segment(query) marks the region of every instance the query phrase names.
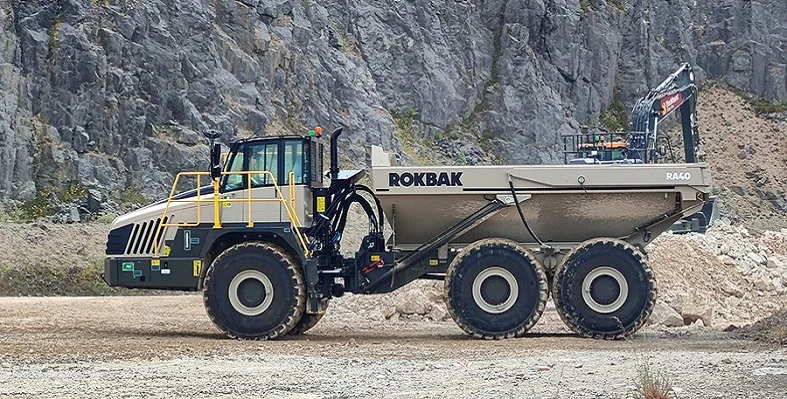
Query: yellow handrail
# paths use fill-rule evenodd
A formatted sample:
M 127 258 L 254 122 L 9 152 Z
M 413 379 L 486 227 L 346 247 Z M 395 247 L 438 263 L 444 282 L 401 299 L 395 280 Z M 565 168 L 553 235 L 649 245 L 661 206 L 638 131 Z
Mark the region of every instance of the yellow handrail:
M 289 181 L 290 197 L 288 202 L 284 196 L 273 174 L 269 171 L 225 171 L 220 176 L 231 175 L 247 175 L 246 183 L 247 199 L 220 199 L 218 183 L 220 179 L 213 179 L 212 183 L 214 187 L 213 197 L 214 213 L 214 228 L 221 228 L 220 210 L 219 203 L 247 202 L 247 227 L 254 227 L 254 222 L 252 216 L 252 202 L 279 202 L 284 208 L 292 227 L 296 234 L 305 254 L 309 253 L 307 240 L 300 231 L 300 221 L 295 210 L 295 196 L 294 173 L 290 172 Z M 175 179 L 154 236 L 154 258 L 159 258 L 159 240 L 162 235 L 162 228 L 169 227 L 195 227 L 201 224 L 201 206 L 204 201 L 200 196 L 202 176 L 210 176 L 210 172 L 179 172 Z M 172 202 L 197 203 L 197 222 L 164 223 L 169 211 L 169 207 Z M 277 198 L 251 198 L 251 174 L 261 174 L 270 177 Z M 197 198 L 172 199 L 181 176 L 197 176 Z
M 291 170 L 288 175 L 289 181 L 290 206 L 294 210 L 295 208 L 295 173 Z M 295 219 L 299 227 L 301 224 L 296 211 L 294 213 Z

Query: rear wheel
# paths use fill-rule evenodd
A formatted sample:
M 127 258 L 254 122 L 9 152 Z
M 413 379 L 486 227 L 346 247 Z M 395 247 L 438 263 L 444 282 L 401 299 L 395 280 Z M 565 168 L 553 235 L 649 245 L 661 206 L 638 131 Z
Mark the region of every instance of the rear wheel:
M 645 324 L 655 305 L 656 293 L 655 279 L 644 255 L 635 247 L 621 240 L 609 238 L 603 238 L 586 241 L 570 252 L 558 268 L 555 274 L 552 290 L 557 311 L 565 323 L 574 331 L 586 337 L 609 339 L 621 338 L 634 333 Z
M 314 327 L 321 319 L 325 313 L 312 314 L 304 313 L 301 318 L 295 326 L 289 331 L 289 335 L 299 335 L 304 333 Z M 324 298 L 322 307 L 323 309 L 327 308 L 329 301 Z
M 204 284 L 203 301 L 208 314 L 215 325 L 229 337 L 245 339 L 275 339 L 287 334 L 297 323 L 305 309 L 305 286 L 300 269 L 282 249 L 264 242 L 249 242 L 236 245 L 226 250 L 214 260 L 207 272 Z
M 447 271 L 445 282 L 446 302 L 449 312 L 455 321 L 465 332 L 478 338 L 495 339 L 521 337 L 537 322 L 545 308 L 548 292 L 548 287 L 544 270 L 529 251 L 513 241 L 502 239 L 485 239 L 472 244 L 464 249 L 453 261 Z

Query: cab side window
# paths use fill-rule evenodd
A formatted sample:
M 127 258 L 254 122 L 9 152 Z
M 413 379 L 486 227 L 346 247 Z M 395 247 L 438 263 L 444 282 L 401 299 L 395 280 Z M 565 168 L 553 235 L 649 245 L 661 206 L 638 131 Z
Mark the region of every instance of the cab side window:
M 290 172 L 294 172 L 294 184 L 303 184 L 308 179 L 307 168 L 304 168 L 303 145 L 303 140 L 289 140 L 285 142 L 284 149 L 284 163 L 285 183 L 290 184 Z
M 250 173 L 251 183 L 252 187 L 260 187 L 273 185 L 274 181 L 273 177 L 278 177 L 278 170 L 279 154 L 277 142 L 261 144 L 250 147 L 250 155 L 249 172 L 260 171 L 267 171 L 271 173 Z

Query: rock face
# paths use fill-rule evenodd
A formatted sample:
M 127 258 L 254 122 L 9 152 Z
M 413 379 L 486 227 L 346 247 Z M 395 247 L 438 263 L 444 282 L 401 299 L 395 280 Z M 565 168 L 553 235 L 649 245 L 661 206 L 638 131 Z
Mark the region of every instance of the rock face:
M 697 65 L 702 78 L 724 81 L 735 88 L 769 100 L 787 101 L 785 70 L 787 62 L 787 3 L 781 0 L 660 0 L 646 1 L 602 0 L 382 1 L 243 0 L 0 0 L 0 198 L 30 198 L 34 191 L 76 183 L 112 193 L 134 185 L 150 197 L 164 192 L 178 170 L 205 168 L 208 150 L 199 133 L 207 127 L 225 132 L 225 141 L 261 134 L 300 132 L 315 124 L 348 127 L 341 147 L 356 166 L 366 166 L 368 144 L 378 144 L 399 151 L 422 141 L 453 149 L 442 160 L 460 163 L 482 162 L 485 153 L 511 163 L 560 163 L 561 134 L 578 132 L 581 123 L 597 121 L 602 111 L 617 103 L 629 105 L 685 60 Z

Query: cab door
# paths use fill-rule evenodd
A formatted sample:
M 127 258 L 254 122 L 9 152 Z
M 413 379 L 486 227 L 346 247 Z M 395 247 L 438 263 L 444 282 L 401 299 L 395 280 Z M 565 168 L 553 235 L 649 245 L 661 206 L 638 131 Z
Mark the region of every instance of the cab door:
M 231 154 L 228 165 L 225 169 L 225 173 L 222 180 L 220 199 L 220 216 L 222 223 L 226 223 L 246 221 L 247 214 L 242 203 L 234 201 L 240 198 L 239 194 L 245 194 L 245 189 L 248 179 L 244 174 L 236 174 L 232 172 L 243 172 L 247 170 L 247 155 L 245 146 L 240 146 L 237 151 Z

